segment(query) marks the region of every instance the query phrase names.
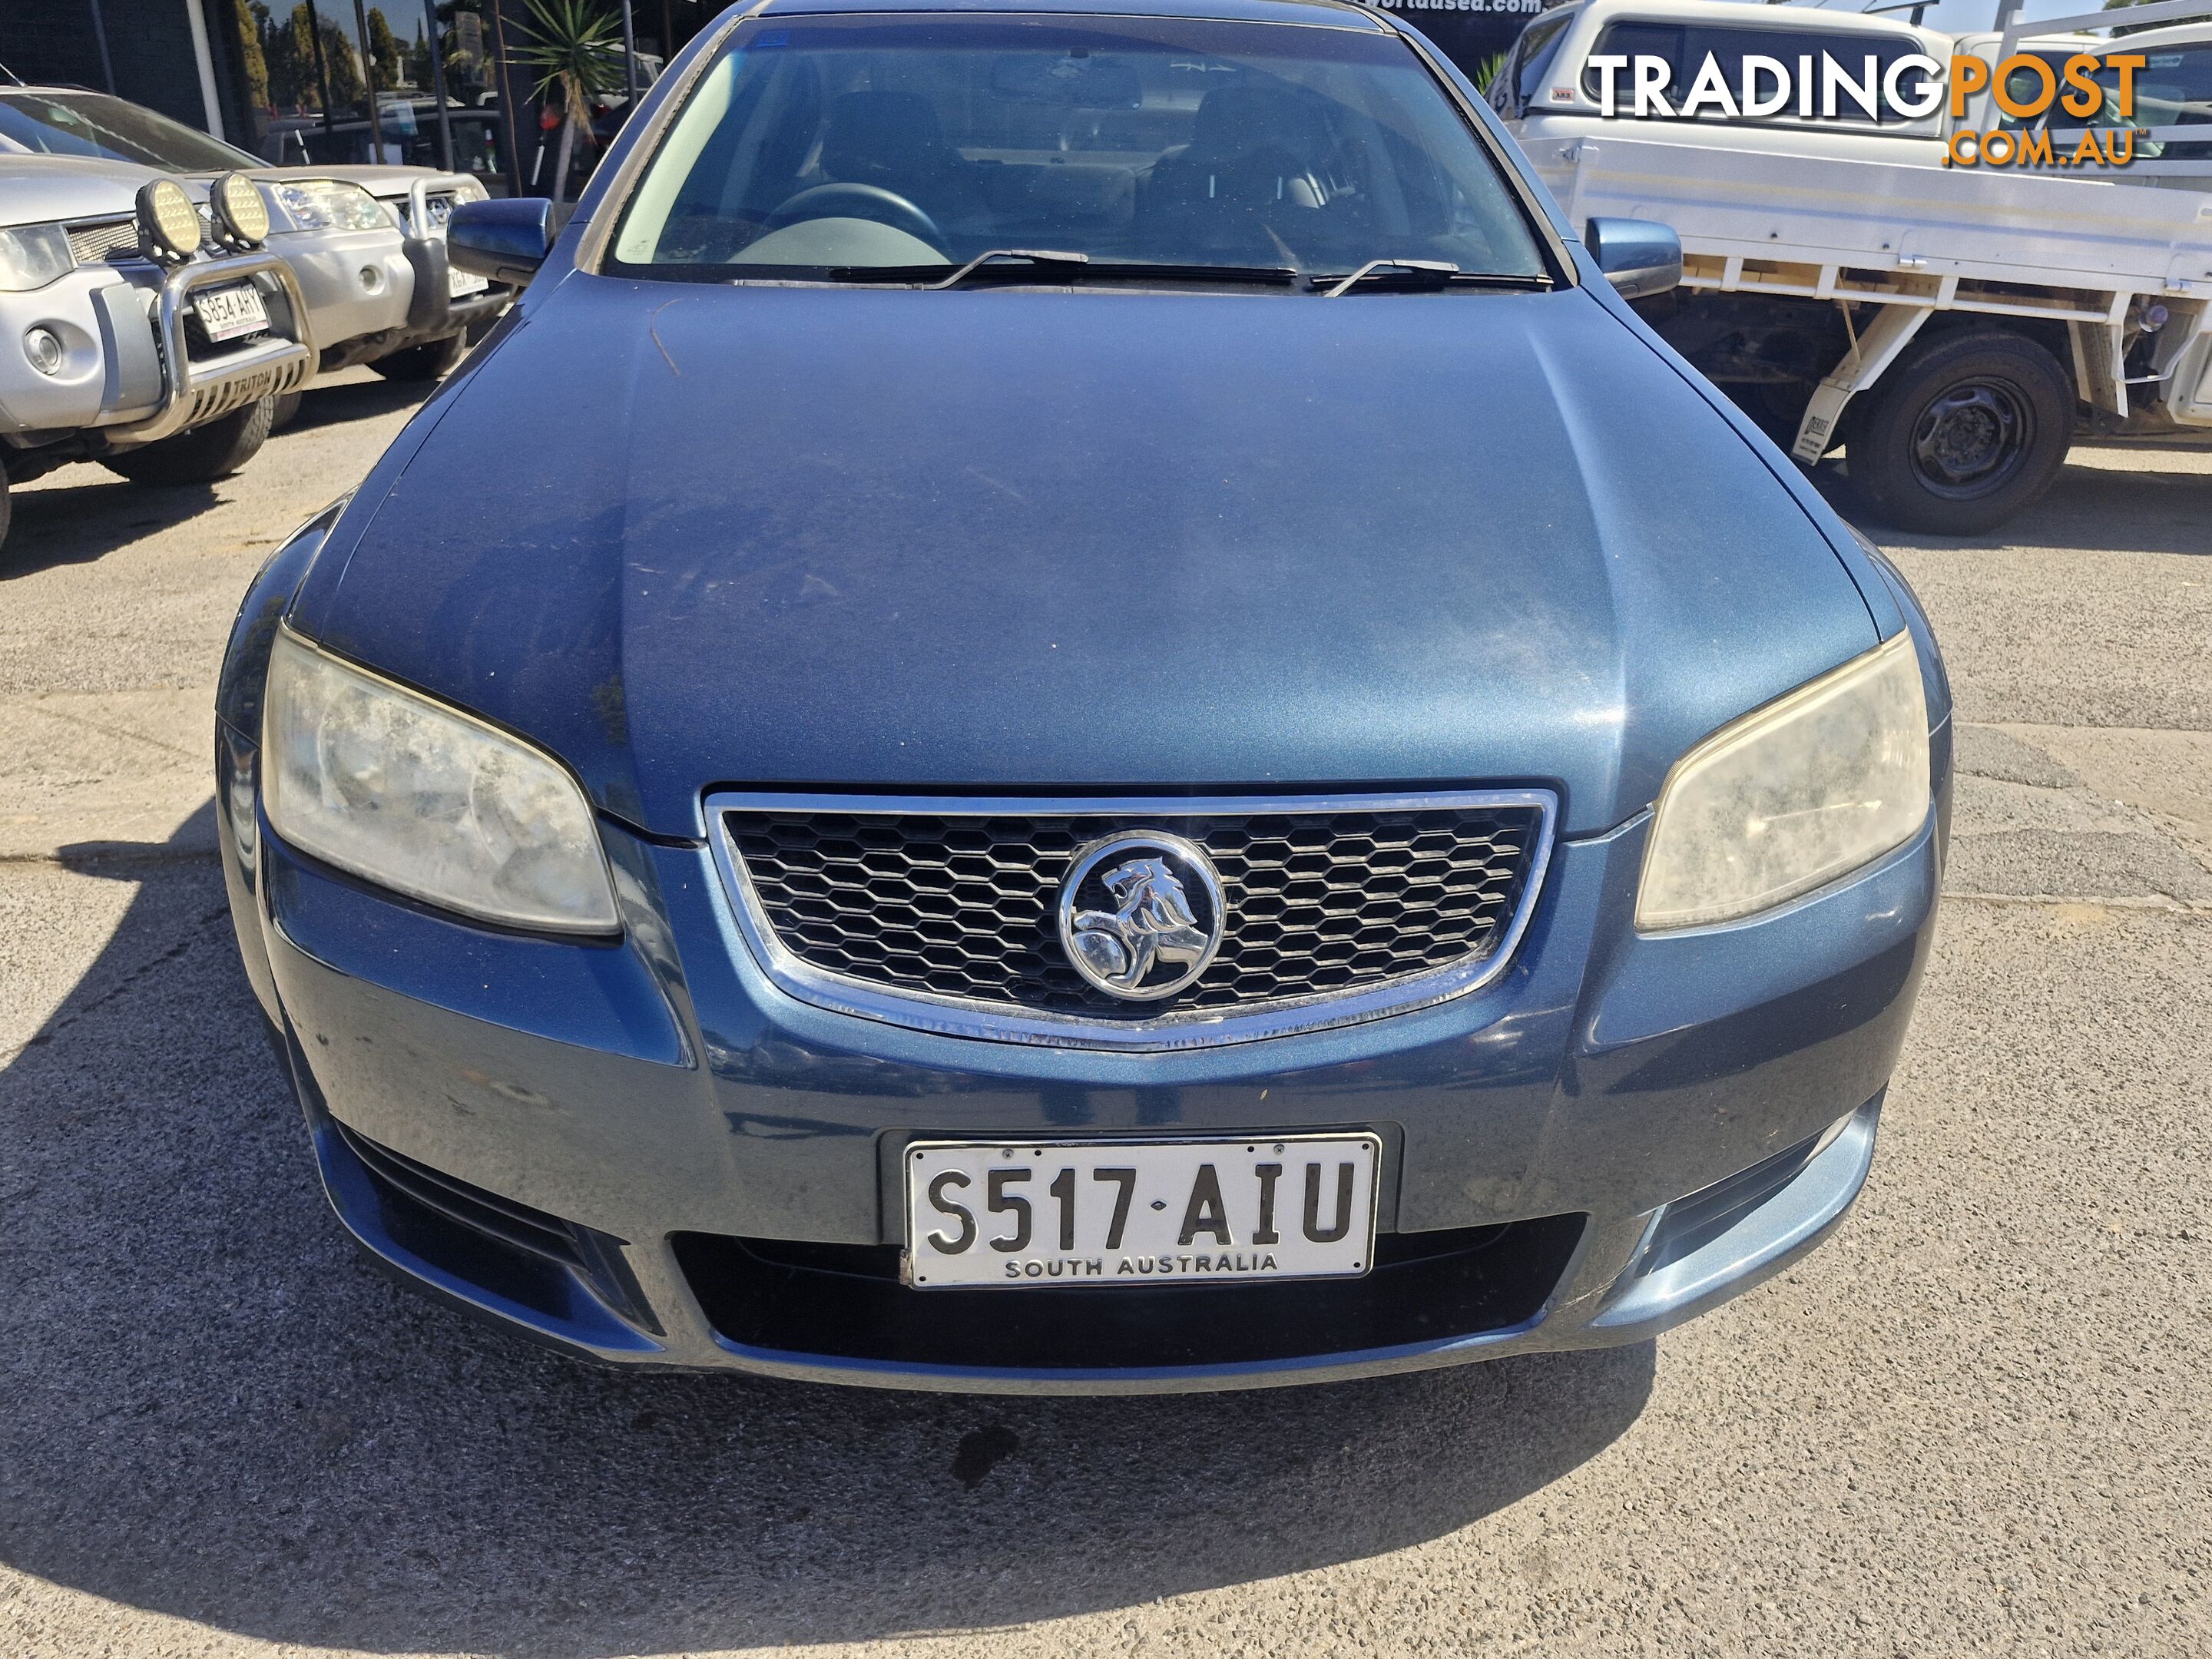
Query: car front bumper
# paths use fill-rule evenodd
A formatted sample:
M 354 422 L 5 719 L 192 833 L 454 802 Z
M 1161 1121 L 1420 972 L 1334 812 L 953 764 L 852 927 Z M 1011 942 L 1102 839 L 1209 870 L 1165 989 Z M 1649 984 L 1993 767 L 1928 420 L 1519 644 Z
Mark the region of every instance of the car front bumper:
M 495 319 L 513 298 L 513 290 L 499 286 L 459 296 L 451 294 L 446 244 L 442 234 L 401 234 L 394 229 L 288 232 L 271 238 L 270 247 L 283 258 L 299 283 L 313 325 L 322 371 L 328 372 L 443 338 Z
M 1164 1054 L 1051 1049 L 912 1031 L 799 1003 L 772 984 L 745 946 L 708 849 L 652 843 L 606 827 L 626 927 L 619 945 L 559 943 L 479 929 L 396 900 L 289 851 L 255 810 L 251 743 L 227 728 L 219 744 L 225 866 L 246 965 L 309 1120 L 324 1179 L 341 1218 L 375 1257 L 449 1298 L 549 1341 L 612 1362 L 740 1370 L 837 1382 L 975 1391 L 1135 1392 L 1270 1385 L 1416 1369 L 1510 1352 L 1644 1340 L 1782 1269 L 1836 1224 L 1867 1175 L 1881 1096 L 1906 1027 L 1936 913 L 1943 805 L 1910 843 L 1844 881 L 1749 923 L 1666 936 L 1638 937 L 1628 925 L 1646 819 L 1599 837 L 1561 840 L 1510 968 L 1483 988 L 1440 1006 L 1327 1031 Z M 1371 1127 L 1384 1141 L 1376 1270 L 1364 1279 L 1292 1285 L 917 1292 L 898 1284 L 901 1150 L 916 1138 L 1164 1137 Z
M 59 373 L 44 376 L 29 367 L 19 349 L 0 354 L 0 433 L 24 444 L 59 446 L 65 440 L 89 434 L 102 450 L 149 444 L 220 417 L 260 398 L 295 390 L 313 373 L 315 340 L 300 289 L 289 267 L 279 257 L 260 252 L 191 259 L 160 270 L 149 264 L 82 266 L 40 290 L 0 295 L 0 337 L 16 342 L 29 328 L 44 328 L 61 340 L 65 356 Z M 195 346 L 187 333 L 185 314 L 198 292 L 251 283 L 260 293 L 270 319 L 268 331 L 236 343 Z

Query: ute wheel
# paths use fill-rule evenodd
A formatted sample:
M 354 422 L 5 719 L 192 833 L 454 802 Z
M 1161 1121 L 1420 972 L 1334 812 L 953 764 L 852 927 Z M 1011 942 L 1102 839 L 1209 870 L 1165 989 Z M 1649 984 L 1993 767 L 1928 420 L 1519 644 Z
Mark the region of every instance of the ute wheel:
M 271 433 L 289 427 L 296 417 L 303 404 L 303 393 L 297 390 L 277 396 L 275 399 L 270 428 Z
M 2064 370 L 2047 351 L 2023 336 L 1992 329 L 1941 336 L 1901 362 L 1848 409 L 1844 441 L 1851 483 L 1870 517 L 1900 529 L 1965 536 L 1991 530 L 2039 497 L 2056 478 L 2070 447 L 2075 416 L 2075 392 Z
M 4 466 L 0 466 L 0 547 L 4 547 L 8 534 L 11 516 L 9 486 Z
M 265 396 L 245 408 L 173 437 L 136 449 L 102 458 L 101 465 L 133 483 L 157 485 L 210 483 L 238 471 L 258 452 L 270 431 L 276 398 Z
M 392 381 L 414 383 L 436 381 L 459 365 L 469 349 L 465 330 L 433 342 L 403 349 L 371 362 L 368 365 L 377 374 Z

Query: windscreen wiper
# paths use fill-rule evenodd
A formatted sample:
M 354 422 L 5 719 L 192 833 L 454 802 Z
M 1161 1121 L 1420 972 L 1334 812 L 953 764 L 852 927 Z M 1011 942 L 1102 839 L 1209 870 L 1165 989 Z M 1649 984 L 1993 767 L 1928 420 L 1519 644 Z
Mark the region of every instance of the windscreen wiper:
M 1388 258 L 1370 260 L 1347 275 L 1316 274 L 1310 279 L 1311 287 L 1325 297 L 1338 297 L 1364 287 L 1405 291 L 1426 291 L 1456 286 L 1539 290 L 1555 286 L 1549 275 L 1465 271 L 1449 261 Z
M 1244 283 L 1291 283 L 1300 275 L 1294 266 L 1138 261 L 1094 261 L 1090 270 L 1092 276 L 1105 277 Z
M 824 268 L 820 275 L 832 282 L 890 285 L 916 283 L 930 290 L 947 289 L 987 281 L 1033 281 L 1046 274 L 1057 281 L 1098 280 L 1168 281 L 1196 283 L 1292 284 L 1300 276 L 1296 267 L 1132 260 L 1098 259 L 1083 252 L 1043 249 L 1005 248 L 988 250 L 939 277 L 944 265 L 839 266 Z
M 1030 267 L 1050 270 L 1078 270 L 1090 263 L 1090 255 L 1078 252 L 1012 248 L 993 249 L 980 253 L 930 287 L 939 289 L 955 288 L 1003 262 L 1022 261 Z
M 1018 280 L 1028 272 L 1011 263 L 1018 260 L 1068 280 L 1113 279 L 1185 281 L 1197 283 L 1260 283 L 1288 284 L 1296 281 L 1299 273 L 1292 266 L 1265 266 L 1163 261 L 1101 259 L 1083 253 L 1046 250 L 1005 249 L 988 251 L 930 287 L 945 289 L 1001 272 Z
M 1042 268 L 1070 272 L 1086 265 L 1091 256 L 1077 252 L 1004 248 L 988 250 L 948 271 L 948 262 L 881 265 L 837 265 L 805 268 L 820 279 L 836 283 L 894 286 L 913 284 L 930 289 L 950 289 L 985 276 L 1001 273 L 1018 280 Z

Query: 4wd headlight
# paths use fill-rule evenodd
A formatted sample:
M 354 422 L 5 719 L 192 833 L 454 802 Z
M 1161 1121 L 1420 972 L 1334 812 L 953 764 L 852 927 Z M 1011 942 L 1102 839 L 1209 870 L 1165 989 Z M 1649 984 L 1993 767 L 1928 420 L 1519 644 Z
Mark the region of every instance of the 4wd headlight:
M 170 261 L 187 260 L 198 250 L 207 229 L 191 196 L 174 179 L 161 179 L 142 186 L 137 193 L 135 208 L 142 252 L 150 258 Z
M 1753 914 L 1812 890 L 1901 844 L 1921 828 L 1929 808 L 1931 783 L 1927 713 L 1920 668 L 1911 635 L 1902 631 L 1887 643 L 1715 732 L 1673 766 L 1662 788 L 1649 837 L 1636 909 L 1637 927 L 1654 931 L 1717 922 Z
M 266 240 L 271 220 L 265 200 L 255 183 L 243 173 L 234 172 L 219 177 L 210 191 L 210 202 L 217 221 L 233 243 L 242 246 L 253 247 Z
M 0 292 L 26 292 L 43 287 L 74 269 L 75 260 L 64 228 L 58 223 L 0 229 Z
M 434 905 L 514 927 L 570 933 L 611 933 L 618 926 L 611 883 L 590 805 L 575 780 L 548 756 L 483 723 L 334 659 L 288 633 L 279 633 L 270 657 L 264 714 L 264 805 L 271 827 L 286 842 L 328 863 Z
M 303 229 L 368 229 L 389 227 L 392 222 L 374 197 L 361 185 L 340 180 L 310 179 L 280 182 L 273 187 L 276 196 L 297 228 Z

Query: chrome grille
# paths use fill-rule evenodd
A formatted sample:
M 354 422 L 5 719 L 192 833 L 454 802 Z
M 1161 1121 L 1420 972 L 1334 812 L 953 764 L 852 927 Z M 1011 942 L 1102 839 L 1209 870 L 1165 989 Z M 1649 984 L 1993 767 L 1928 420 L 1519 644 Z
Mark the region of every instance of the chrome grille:
M 757 945 L 799 994 L 835 985 L 870 988 L 891 998 L 1109 1028 L 1229 1021 L 1278 1009 L 1360 998 L 1364 1017 L 1468 988 L 1507 951 L 1541 873 L 1551 798 L 1527 793 L 1398 799 L 1104 803 L 1097 810 L 1022 801 L 873 803 L 856 798 L 725 798 L 716 802 L 732 877 Z M 1109 835 L 1161 831 L 1197 842 L 1213 862 L 1224 886 L 1225 927 L 1220 951 L 1194 984 L 1165 1002 L 1131 1004 L 1092 988 L 1067 962 L 1056 933 L 1059 891 L 1079 849 Z M 954 1030 L 940 1018 L 911 1022 Z M 895 1009 L 860 1008 L 896 1019 Z
M 138 234 L 134 221 L 126 218 L 118 220 L 69 226 L 65 232 L 75 261 L 81 265 L 106 262 L 120 252 L 136 256 L 138 251 Z

